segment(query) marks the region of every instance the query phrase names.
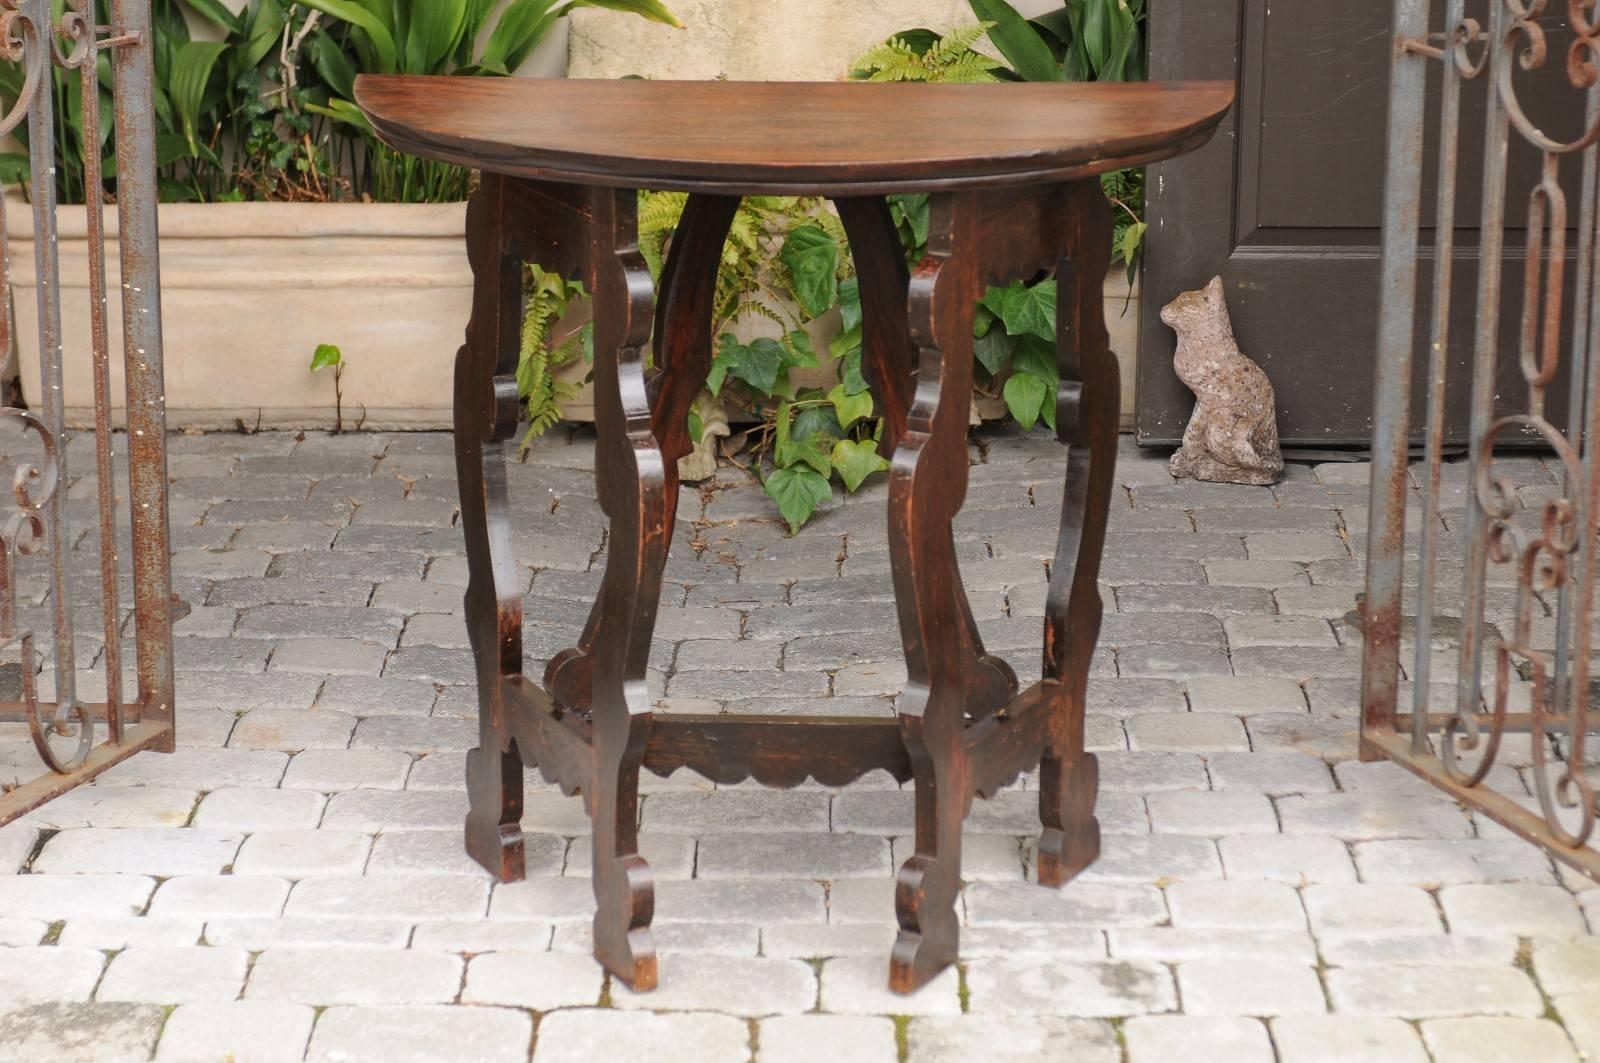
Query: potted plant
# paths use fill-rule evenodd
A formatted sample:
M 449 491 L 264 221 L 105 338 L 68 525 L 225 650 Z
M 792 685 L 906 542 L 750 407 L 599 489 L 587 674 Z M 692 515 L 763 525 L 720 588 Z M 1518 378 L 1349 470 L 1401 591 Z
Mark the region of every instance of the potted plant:
M 334 380 L 308 370 L 319 345 L 340 348 L 343 420 L 368 427 L 447 427 L 449 366 L 469 311 L 472 280 L 463 248 L 467 171 L 401 157 L 373 139 L 349 100 L 355 75 L 361 71 L 499 76 L 513 74 L 558 21 L 579 6 L 603 7 L 674 23 L 659 0 L 428 0 L 232 0 L 153 0 L 162 205 L 160 209 L 167 396 L 170 423 L 188 427 L 328 427 L 335 420 Z M 65 349 L 89 349 L 85 215 L 67 207 L 58 216 Z M 63 123 L 57 184 L 62 203 L 84 203 L 76 83 L 59 92 Z M 24 397 L 38 394 L 38 364 L 33 299 L 18 298 L 18 332 Z M 67 359 L 68 419 L 85 424 L 92 419 L 88 358 Z M 13 283 L 33 285 L 30 212 L 13 210 Z M 24 156 L 0 156 L 0 179 L 10 184 L 26 178 Z M 15 67 L 0 68 L 0 97 L 16 98 Z M 115 238 L 115 212 L 106 211 L 108 238 Z M 120 286 L 111 276 L 113 305 Z

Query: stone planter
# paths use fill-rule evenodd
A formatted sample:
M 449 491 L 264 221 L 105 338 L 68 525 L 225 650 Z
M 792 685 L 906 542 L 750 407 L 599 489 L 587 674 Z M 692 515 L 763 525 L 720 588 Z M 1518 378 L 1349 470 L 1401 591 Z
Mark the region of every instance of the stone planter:
M 311 375 L 308 361 L 319 343 L 339 345 L 348 364 L 342 379 L 346 427 L 420 429 L 450 426 L 453 363 L 470 310 L 471 276 L 463 246 L 465 205 L 316 204 L 169 204 L 160 206 L 166 392 L 170 424 L 179 428 L 273 427 L 326 429 L 334 421 L 334 382 L 330 371 Z M 87 249 L 84 212 L 67 206 L 60 211 L 61 290 L 68 420 L 76 424 L 92 424 Z M 39 380 L 31 212 L 20 206 L 9 211 L 23 396 L 36 402 Z M 113 361 L 120 364 L 120 287 L 114 246 L 108 249 Z M 106 210 L 109 239 L 115 237 L 116 211 Z M 122 394 L 120 370 L 113 381 L 114 394 Z

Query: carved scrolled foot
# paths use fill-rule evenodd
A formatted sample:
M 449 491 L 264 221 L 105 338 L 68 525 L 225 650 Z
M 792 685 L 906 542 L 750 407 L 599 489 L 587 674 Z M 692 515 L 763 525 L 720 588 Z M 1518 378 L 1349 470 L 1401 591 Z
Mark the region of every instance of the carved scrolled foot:
M 596 866 L 596 894 L 600 897 L 593 925 L 594 955 L 606 969 L 634 992 L 645 992 L 656 988 L 658 981 L 657 953 L 650 928 L 654 907 L 654 876 L 646 861 L 636 855 L 605 861 L 605 867 Z
M 1059 887 L 1070 881 L 1094 862 L 1100 854 L 1101 830 L 1094 812 L 1099 776 L 1097 759 L 1093 754 L 1081 753 L 1063 758 L 1047 753 L 1041 764 L 1040 775 L 1042 832 L 1038 845 L 1038 882 L 1044 886 Z
M 522 881 L 525 876 L 525 846 L 520 824 L 523 808 L 523 765 L 515 747 L 503 750 L 496 743 L 471 749 L 467 756 L 467 784 L 470 806 L 465 822 L 465 843 L 468 854 L 500 882 Z

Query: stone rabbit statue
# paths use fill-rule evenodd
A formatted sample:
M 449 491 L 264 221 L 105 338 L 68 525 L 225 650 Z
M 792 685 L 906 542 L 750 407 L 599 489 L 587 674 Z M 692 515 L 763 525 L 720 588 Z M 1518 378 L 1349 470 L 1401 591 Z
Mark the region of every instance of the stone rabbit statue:
M 1170 471 L 1174 477 L 1262 486 L 1277 482 L 1283 471 L 1276 420 L 1274 390 L 1264 371 L 1239 350 L 1233 333 L 1220 276 L 1215 278 L 1204 289 L 1183 293 L 1162 309 L 1161 320 L 1176 331 L 1178 339 L 1174 365 L 1178 377 L 1195 393 L 1197 400 L 1180 448 L 1171 458 Z

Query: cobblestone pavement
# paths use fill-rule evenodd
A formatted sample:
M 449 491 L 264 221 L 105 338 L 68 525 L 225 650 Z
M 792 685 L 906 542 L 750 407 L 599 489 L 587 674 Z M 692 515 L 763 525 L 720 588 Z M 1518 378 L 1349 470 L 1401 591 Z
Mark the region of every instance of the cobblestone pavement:
M 464 751 L 476 741 L 475 702 L 460 601 L 465 572 L 447 435 L 177 436 L 172 447 L 176 584 L 194 611 L 178 625 L 180 751 L 140 756 L 1 833 L 0 980 L 0 1058 L 36 1060 L 439 1060 L 882 1061 L 1033 1060 L 1267 1063 L 1496 1060 L 1560 1063 L 1600 1051 L 1600 890 L 1390 766 L 1355 761 L 1358 648 L 1345 622 L 1363 573 L 1364 466 L 1296 466 L 1275 490 L 1172 482 L 1161 463 L 1125 448 L 1105 573 L 1107 618 L 1091 685 L 1089 741 L 1102 758 L 1104 857 L 1060 894 L 1029 883 L 1037 807 L 1027 782 L 971 813 L 961 966 L 910 999 L 885 991 L 894 866 L 906 853 L 912 797 L 887 780 L 784 792 L 647 778 L 642 845 L 657 874 L 661 989 L 634 997 L 589 960 L 589 849 L 581 806 L 529 776 L 527 882 L 497 887 L 461 851 Z M 834 503 L 799 538 L 786 538 L 758 490 L 736 475 L 686 497 L 653 659 L 661 711 L 887 714 L 904 678 L 889 580 L 883 485 Z M 1061 449 L 1044 436 L 979 438 L 958 545 L 983 637 L 1027 679 L 1038 674 L 1040 626 L 1063 467 Z M 544 657 L 574 640 L 596 586 L 604 526 L 591 486 L 592 439 L 550 440 L 510 470 L 531 656 Z M 1530 498 L 1555 484 L 1537 458 L 1507 463 Z M 1495 784 L 1525 794 L 1526 745 L 1512 744 Z M 1453 469 L 1445 543 L 1459 545 L 1460 478 Z M 80 659 L 99 667 L 93 615 L 80 615 Z M 72 507 L 85 517 L 94 484 L 78 481 Z M 93 583 L 92 546 L 74 570 Z

